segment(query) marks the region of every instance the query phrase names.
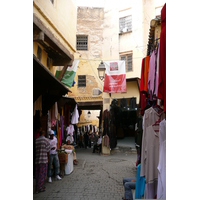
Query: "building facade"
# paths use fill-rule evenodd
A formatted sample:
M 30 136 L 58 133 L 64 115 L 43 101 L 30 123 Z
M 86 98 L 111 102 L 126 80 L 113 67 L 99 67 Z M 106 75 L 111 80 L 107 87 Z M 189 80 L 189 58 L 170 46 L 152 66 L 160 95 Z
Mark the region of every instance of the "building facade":
M 110 109 L 110 105 L 113 99 L 117 99 L 119 106 L 121 99 L 126 99 L 128 105 L 131 98 L 135 98 L 138 105 L 139 101 L 139 92 L 141 68 L 141 62 L 143 57 L 146 56 L 148 39 L 149 24 L 151 20 L 155 15 L 155 4 L 154 0 L 146 1 L 147 0 L 139 1 L 135 0 L 131 1 L 115 1 L 115 3 L 106 0 L 103 8 L 87 7 L 77 7 L 77 21 L 76 48 L 75 59 L 79 59 L 79 66 L 75 78 L 76 85 L 70 90 L 74 91 L 69 95 L 74 97 L 80 106 L 87 106 L 87 110 L 92 109 L 92 106 L 99 105 L 96 107 L 102 111 Z M 127 93 L 117 93 L 113 94 L 103 93 L 103 88 L 104 82 L 99 79 L 97 69 L 101 61 L 118 61 L 121 60 L 125 60 L 126 66 L 126 77 Z M 87 117 L 83 117 L 84 120 Z
M 61 78 L 60 76 L 60 80 L 55 78 L 56 66 L 60 66 L 64 69 L 74 61 L 74 54 L 76 50 L 76 34 L 77 12 L 76 6 L 72 0 L 65 0 L 61 1 L 55 0 L 33 0 L 33 115 L 35 116 L 37 110 L 40 114 L 40 116 L 45 118 L 43 128 L 47 131 L 46 123 L 48 110 L 64 95 L 66 95 L 71 92 L 67 87 L 60 82 Z

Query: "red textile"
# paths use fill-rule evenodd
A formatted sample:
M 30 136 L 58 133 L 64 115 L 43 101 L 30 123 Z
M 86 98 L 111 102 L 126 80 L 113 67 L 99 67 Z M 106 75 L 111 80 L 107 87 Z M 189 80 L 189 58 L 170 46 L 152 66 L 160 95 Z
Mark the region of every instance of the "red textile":
M 142 59 L 141 72 L 141 76 L 140 87 L 140 91 L 143 91 L 144 89 L 144 77 L 142 76 L 144 76 L 143 72 L 144 68 L 144 64 L 145 58 Z
M 158 97 L 156 98 L 163 100 L 164 102 L 164 112 L 166 112 L 166 2 L 161 11 L 161 25 L 160 42 L 160 46 L 159 51 L 160 49 L 159 56 L 159 75 L 158 92 Z
M 140 90 L 139 106 L 141 109 L 140 113 L 141 113 L 142 117 L 144 114 L 144 110 L 146 106 L 147 102 L 146 95 L 148 88 L 148 77 L 149 67 L 149 63 L 150 57 L 148 56 L 142 59 L 141 73 Z
M 143 117 L 144 113 L 144 110 L 147 104 L 146 92 L 140 92 L 140 104 L 141 102 L 140 108 L 141 108 L 140 112 Z
M 145 62 L 144 77 L 144 91 L 146 91 L 147 93 L 148 89 L 148 82 L 149 68 L 150 56 L 146 56 L 145 58 Z

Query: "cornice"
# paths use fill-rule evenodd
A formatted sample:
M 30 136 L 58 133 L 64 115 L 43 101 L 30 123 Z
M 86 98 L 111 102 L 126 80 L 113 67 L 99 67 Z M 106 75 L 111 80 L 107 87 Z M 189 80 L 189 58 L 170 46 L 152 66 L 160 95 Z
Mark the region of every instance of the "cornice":
M 75 101 L 78 102 L 91 101 L 103 101 L 103 98 L 101 97 L 74 97 Z
M 63 36 L 61 33 L 55 26 L 51 21 L 44 13 L 37 4 L 33 1 L 33 6 L 35 6 L 35 7 L 38 11 L 44 18 L 52 27 L 57 33 L 64 41 L 65 42 L 66 42 L 69 47 L 75 52 L 77 50 L 74 50 L 74 49 L 69 43 Z

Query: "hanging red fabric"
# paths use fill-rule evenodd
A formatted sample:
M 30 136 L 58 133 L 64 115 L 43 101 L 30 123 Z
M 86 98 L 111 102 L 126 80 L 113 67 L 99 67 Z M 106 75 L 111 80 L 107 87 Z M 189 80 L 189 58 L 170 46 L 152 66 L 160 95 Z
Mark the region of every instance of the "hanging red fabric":
M 159 60 L 159 75 L 158 92 L 158 97 L 156 98 L 163 100 L 164 102 L 164 112 L 166 112 L 166 4 L 165 4 L 162 9 L 161 12 L 161 30 L 160 37 Z

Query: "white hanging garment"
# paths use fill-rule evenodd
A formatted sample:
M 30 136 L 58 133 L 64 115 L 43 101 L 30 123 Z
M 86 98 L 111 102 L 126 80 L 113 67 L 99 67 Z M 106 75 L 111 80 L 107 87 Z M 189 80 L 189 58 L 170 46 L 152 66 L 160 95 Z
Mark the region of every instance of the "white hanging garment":
M 158 180 L 157 195 L 157 199 L 166 199 L 166 121 L 164 118 L 164 120 L 160 122 L 159 129 L 159 161 L 157 169 L 158 169 Z
M 78 123 L 79 115 L 77 108 L 77 105 L 76 105 L 73 112 L 71 122 L 71 124 L 77 124 Z

